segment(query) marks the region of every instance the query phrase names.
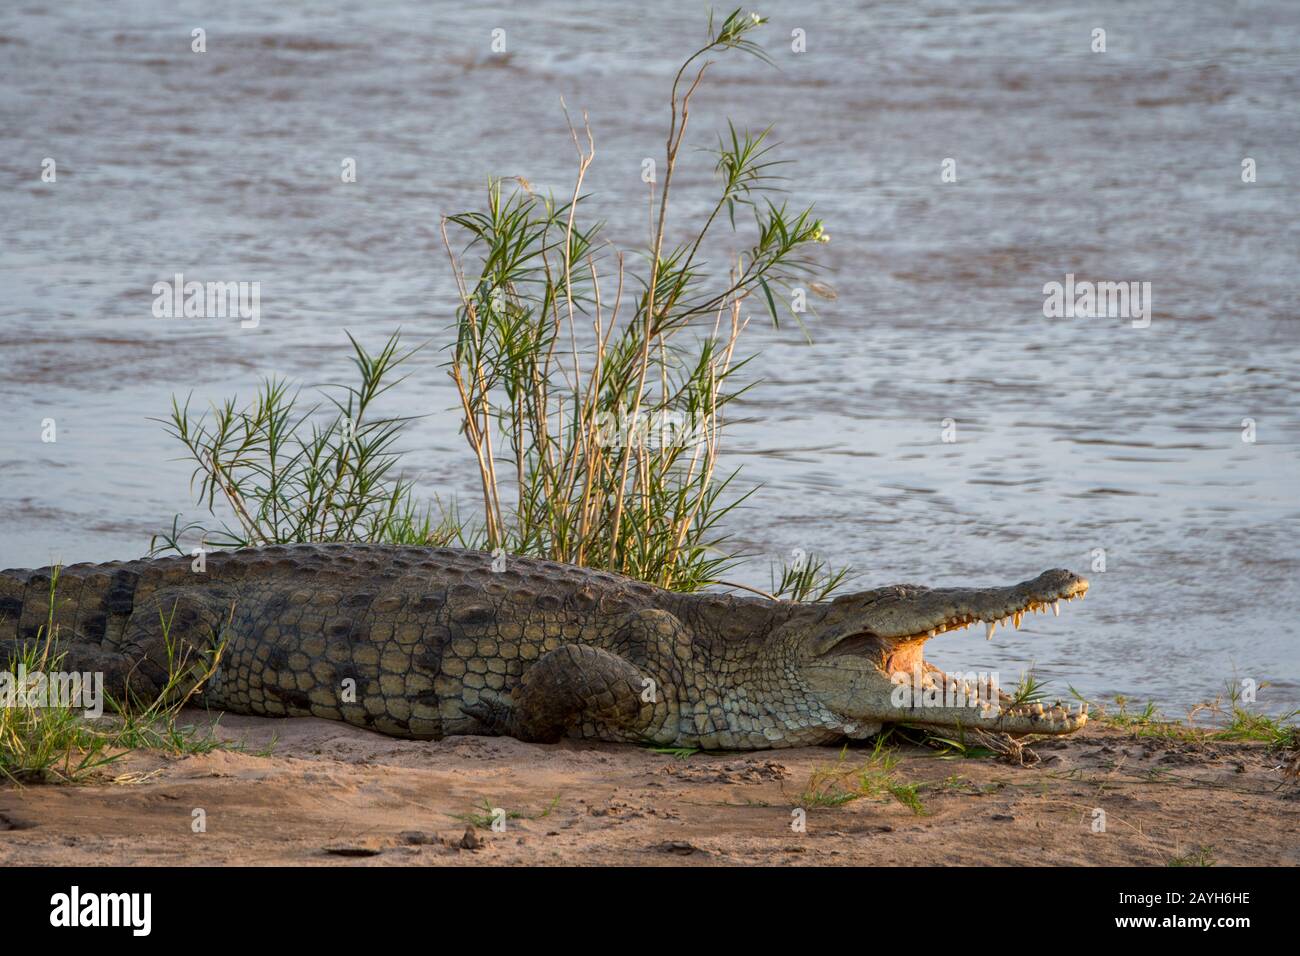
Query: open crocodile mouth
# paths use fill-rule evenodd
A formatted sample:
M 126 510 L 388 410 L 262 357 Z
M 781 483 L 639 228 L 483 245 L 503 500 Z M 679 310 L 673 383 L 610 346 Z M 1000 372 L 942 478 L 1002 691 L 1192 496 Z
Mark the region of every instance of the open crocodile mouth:
M 1065 570 L 1047 571 L 1034 580 L 1007 588 L 922 590 L 899 594 L 898 628 L 880 627 L 846 636 L 829 654 L 872 657 L 894 684 L 919 682 L 918 694 L 926 693 L 942 702 L 959 701 L 959 706 L 968 709 L 972 724 L 995 726 L 1013 733 L 1065 733 L 1079 728 L 1087 721 L 1087 705 L 1081 702 L 1073 710 L 1065 704 L 1050 705 L 1009 695 L 1001 690 L 995 675 L 950 674 L 923 659 L 924 643 L 938 635 L 984 625 L 986 639 L 991 639 L 999 626 L 1019 628 L 1027 614 L 1061 614 L 1061 603 L 1082 600 L 1090 587 L 1087 580 Z M 953 708 L 941 706 L 928 709 L 936 723 L 951 724 Z M 909 708 L 908 721 L 926 724 L 927 708 Z M 885 608 L 882 615 L 888 619 L 893 608 Z M 914 626 L 918 617 L 924 626 Z

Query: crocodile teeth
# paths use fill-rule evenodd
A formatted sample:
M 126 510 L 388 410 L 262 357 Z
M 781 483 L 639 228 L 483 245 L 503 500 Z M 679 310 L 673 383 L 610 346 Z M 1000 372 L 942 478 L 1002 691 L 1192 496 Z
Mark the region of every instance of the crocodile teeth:
M 1053 603 L 1053 610 L 1054 616 L 1060 617 L 1060 601 L 1058 600 Z
M 1014 615 L 1014 625 L 1016 629 L 1020 628 L 1023 615 L 1023 612 L 1016 612 Z
M 986 625 L 986 640 L 991 640 L 991 639 L 995 632 L 997 627 L 997 622 L 989 621 Z

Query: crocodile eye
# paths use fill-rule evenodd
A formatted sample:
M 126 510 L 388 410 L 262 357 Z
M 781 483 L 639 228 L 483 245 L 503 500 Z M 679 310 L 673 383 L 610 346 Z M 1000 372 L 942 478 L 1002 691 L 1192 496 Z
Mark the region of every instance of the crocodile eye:
M 869 656 L 879 652 L 882 642 L 876 634 L 868 631 L 849 635 L 837 642 L 825 652 L 824 656 Z

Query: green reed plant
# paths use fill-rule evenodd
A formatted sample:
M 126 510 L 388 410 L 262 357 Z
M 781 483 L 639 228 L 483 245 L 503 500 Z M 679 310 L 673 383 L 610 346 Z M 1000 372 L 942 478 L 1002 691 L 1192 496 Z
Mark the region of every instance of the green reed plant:
M 772 596 L 778 596 L 799 602 L 824 600 L 840 587 L 851 575 L 851 568 L 832 569 L 826 561 L 815 556 L 804 555 L 791 564 L 773 564 L 771 568 Z
M 644 267 L 637 272 L 601 236 L 601 223 L 589 217 L 582 185 L 596 154 L 591 126 L 568 124 L 578 163 L 573 189 L 565 201 L 537 195 L 525 181 L 490 180 L 484 209 L 445 217 L 442 233 L 460 295 L 449 368 L 461 401 L 463 432 L 478 468 L 487 545 L 620 572 L 663 586 L 689 591 L 712 583 L 732 564 L 719 523 L 748 496 L 728 493 L 735 473 L 719 474 L 719 435 L 729 406 L 747 389 L 733 380 L 748 359 L 737 357 L 745 304 L 752 296 L 779 323 L 778 290 L 813 271 L 806 251 L 827 237 L 810 208 L 795 211 L 770 199 L 779 179 L 767 131 L 744 134 L 731 125 L 714 152 L 718 184 L 708 213 L 681 242 L 668 243 L 670 198 L 694 98 L 716 56 L 733 50 L 767 58 L 748 36 L 765 21 L 736 10 L 719 24 L 710 17 L 708 41 L 684 60 L 671 85 L 662 184 L 652 183 L 649 202 L 653 229 Z M 740 251 L 721 274 L 707 266 L 701 254 L 724 212 L 734 238 L 741 236 L 736 211 L 748 211 L 754 220 Z
M 195 466 L 190 484 L 198 483 L 198 499 L 215 516 L 218 500 L 223 500 L 236 521 L 213 528 L 194 521 L 182 527 L 175 517 L 170 531 L 155 535 L 150 545 L 154 554 L 168 549 L 184 553 L 180 536 L 196 529 L 214 548 L 315 541 L 372 541 L 394 543 L 439 544 L 458 539 L 461 529 L 453 513 L 414 503 L 410 482 L 393 471 L 401 455 L 393 446 L 409 418 L 375 414 L 375 401 L 404 379 L 396 372 L 418 349 L 402 349 L 397 332 L 373 355 L 349 334 L 357 382 L 322 387 L 319 400 L 307 407 L 283 380 L 266 379 L 253 400 L 242 407 L 232 398 L 204 413 L 191 411 L 188 397 L 183 405 L 174 399 L 170 418 L 162 421 L 169 434 L 181 442 Z
M 181 550 L 181 536 L 196 529 L 215 547 L 344 540 L 485 547 L 610 570 L 685 592 L 718 583 L 737 558 L 728 552 L 722 522 L 750 493 L 730 491 L 736 472 L 719 473 L 720 435 L 729 406 L 749 388 L 735 379 L 748 360 L 736 354 L 751 299 L 779 325 L 787 290 L 814 271 L 808 250 L 829 238 L 811 210 L 772 201 L 782 177 L 768 129 L 753 134 L 729 125 L 713 151 L 717 184 L 706 215 L 670 245 L 669 201 L 695 95 L 718 55 L 737 51 L 771 62 L 750 36 L 765 21 L 737 10 L 718 23 L 710 14 L 707 41 L 684 60 L 671 85 L 662 184 L 650 184 L 651 235 L 641 270 L 626 268 L 626 255 L 605 241 L 581 190 L 596 153 L 590 125 L 568 125 L 578 164 L 569 198 L 540 197 L 525 180 L 490 179 L 483 208 L 443 217 L 442 234 L 460 298 L 447 368 L 459 396 L 461 427 L 477 470 L 482 514 L 464 521 L 454 508 L 416 506 L 409 483 L 397 474 L 395 443 L 407 419 L 375 415 L 373 401 L 402 380 L 395 371 L 415 350 L 402 351 L 396 334 L 373 356 L 351 338 L 359 383 L 327 390 L 326 401 L 304 409 L 286 383 L 268 380 L 250 405 L 231 400 L 202 415 L 175 401 L 166 426 L 194 463 L 199 502 L 215 515 L 220 500 L 235 518 L 214 529 L 194 522 L 154 536 L 154 551 Z M 798 600 L 821 599 L 845 576 L 816 561 L 773 577 L 773 594 Z M 708 267 L 704 254 L 724 227 L 737 251 L 720 270 Z
M 1019 679 L 1011 688 L 1008 695 L 1010 699 L 1006 706 L 1011 707 L 1019 707 L 1035 703 L 1040 703 L 1047 700 L 1046 681 L 1040 680 L 1031 669 L 1022 670 Z

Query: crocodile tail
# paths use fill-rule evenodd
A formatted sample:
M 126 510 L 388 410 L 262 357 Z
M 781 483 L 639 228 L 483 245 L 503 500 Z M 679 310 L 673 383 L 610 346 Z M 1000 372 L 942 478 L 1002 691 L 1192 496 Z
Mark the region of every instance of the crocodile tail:
M 34 639 L 42 636 L 49 617 L 48 610 L 51 603 L 50 593 L 53 575 L 58 569 L 43 568 L 39 569 L 11 569 L 0 572 L 0 640 L 9 643 Z M 44 619 L 38 619 L 43 604 L 47 612 Z
M 0 658 L 24 645 L 48 639 L 56 641 L 74 640 L 95 644 L 115 641 L 123 632 L 132 609 L 139 575 L 139 562 L 116 562 L 108 564 L 81 564 L 64 567 L 55 566 L 36 569 L 13 569 L 0 571 Z

